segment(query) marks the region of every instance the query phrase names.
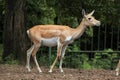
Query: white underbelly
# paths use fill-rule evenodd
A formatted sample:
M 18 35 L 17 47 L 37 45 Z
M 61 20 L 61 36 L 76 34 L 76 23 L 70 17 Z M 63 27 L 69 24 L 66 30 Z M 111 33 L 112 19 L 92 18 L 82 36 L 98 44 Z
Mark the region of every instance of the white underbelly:
M 42 38 L 42 45 L 44 46 L 53 47 L 51 46 L 56 46 L 59 40 L 59 37 L 55 37 L 53 38 Z

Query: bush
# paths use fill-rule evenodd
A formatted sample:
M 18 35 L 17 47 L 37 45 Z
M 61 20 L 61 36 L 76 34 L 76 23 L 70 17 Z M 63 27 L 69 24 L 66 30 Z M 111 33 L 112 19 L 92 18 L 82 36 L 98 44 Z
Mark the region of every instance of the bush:
M 19 64 L 18 60 L 16 60 L 15 61 L 14 56 L 15 55 L 11 54 L 9 56 L 4 59 L 6 60 L 5 63 L 8 64 Z
M 91 60 L 93 60 L 92 65 L 93 63 L 94 68 L 100 68 L 107 69 L 111 69 L 112 66 L 113 68 L 112 63 L 113 65 L 112 60 L 116 58 L 117 58 L 117 57 L 116 53 L 111 53 L 114 51 L 111 49 L 107 49 L 103 50 L 103 53 L 101 53 L 97 52 L 99 53 L 95 53 L 94 58 Z M 115 66 L 115 65 L 114 64 L 114 66 Z

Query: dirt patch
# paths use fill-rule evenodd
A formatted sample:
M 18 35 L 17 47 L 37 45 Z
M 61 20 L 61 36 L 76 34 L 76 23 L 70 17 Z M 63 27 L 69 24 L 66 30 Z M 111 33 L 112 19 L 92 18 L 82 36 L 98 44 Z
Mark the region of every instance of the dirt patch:
M 31 72 L 28 72 L 26 68 L 24 67 L 26 66 L 14 65 L 0 64 L 0 80 L 120 80 L 120 76 L 115 76 L 115 71 L 111 70 L 98 69 L 88 70 L 76 69 L 72 69 L 64 68 L 64 73 L 62 73 L 58 70 L 60 69 L 55 69 L 54 68 L 53 73 L 50 73 L 48 72 L 49 68 L 41 67 L 43 68 L 41 68 L 43 72 L 42 73 L 38 73 L 37 69 L 35 68 L 33 68 Z

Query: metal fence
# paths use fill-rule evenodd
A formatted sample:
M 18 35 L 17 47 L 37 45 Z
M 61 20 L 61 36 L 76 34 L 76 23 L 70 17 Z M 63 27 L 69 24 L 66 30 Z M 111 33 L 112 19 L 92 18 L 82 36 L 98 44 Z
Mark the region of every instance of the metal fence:
M 120 27 L 115 27 L 117 26 L 113 27 L 108 25 L 107 26 L 97 27 L 98 28 L 94 27 L 93 34 L 96 34 L 92 36 L 94 37 L 91 37 L 89 41 L 85 41 L 83 44 L 83 42 L 79 44 L 82 45 L 80 49 L 82 49 L 82 51 L 89 52 L 87 51 L 94 52 L 97 50 L 98 51 L 102 51 L 102 50 L 110 48 L 111 49 L 116 52 L 119 52 L 120 50 Z M 86 36 L 88 35 L 84 36 L 81 38 L 87 39 L 88 37 Z
M 108 58 L 106 56 L 105 58 L 105 53 L 109 54 L 110 56 L 109 55 L 110 60 L 109 58 L 110 62 L 110 66 L 109 64 L 110 68 L 108 69 L 113 69 L 115 68 L 119 58 L 120 58 L 120 27 L 115 27 L 117 26 L 113 27 L 108 25 L 103 25 L 105 26 L 98 27 L 94 27 L 93 32 L 93 37 L 90 37 L 90 39 L 87 35 L 83 35 L 80 39 L 80 40 L 82 39 L 85 41 L 80 41 L 80 51 L 71 51 L 67 53 L 70 53 L 71 55 L 77 53 L 76 55 L 81 54 L 87 54 L 89 58 L 89 60 L 90 60 L 95 57 L 95 56 L 98 52 L 100 56 L 103 56 L 100 58 L 102 62 L 102 59 Z M 115 55 L 117 55 L 117 57 L 112 57 Z

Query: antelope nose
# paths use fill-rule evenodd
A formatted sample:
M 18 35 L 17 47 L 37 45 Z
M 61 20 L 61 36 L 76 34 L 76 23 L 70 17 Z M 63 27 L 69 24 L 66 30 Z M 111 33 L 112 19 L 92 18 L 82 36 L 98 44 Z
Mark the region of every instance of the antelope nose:
M 100 20 L 99 22 L 98 20 L 97 26 L 100 26 L 101 24 Z

